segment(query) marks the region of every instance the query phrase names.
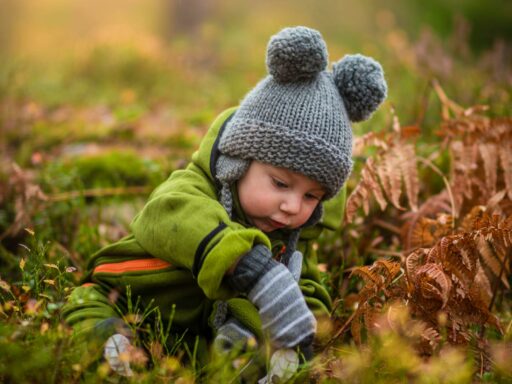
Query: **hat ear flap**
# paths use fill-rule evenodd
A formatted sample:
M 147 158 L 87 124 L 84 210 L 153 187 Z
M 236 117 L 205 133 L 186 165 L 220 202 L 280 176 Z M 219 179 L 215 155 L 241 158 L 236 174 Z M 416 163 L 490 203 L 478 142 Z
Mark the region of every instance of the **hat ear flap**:
M 359 54 L 355 55 L 347 55 L 338 62 L 333 65 L 333 73 L 334 81 L 343 99 L 349 118 L 353 122 L 366 121 L 379 106 L 387 96 L 387 86 L 381 65 L 373 59 Z

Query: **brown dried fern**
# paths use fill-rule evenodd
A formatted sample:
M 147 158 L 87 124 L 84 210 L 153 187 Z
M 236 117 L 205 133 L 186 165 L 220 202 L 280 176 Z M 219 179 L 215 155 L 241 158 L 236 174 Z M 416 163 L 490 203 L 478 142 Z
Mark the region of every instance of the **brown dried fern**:
M 347 200 L 346 217 L 348 222 L 352 221 L 358 209 L 362 206 L 365 214 L 369 214 L 369 203 L 372 196 L 376 199 L 382 211 L 390 204 L 400 210 L 406 210 L 400 203 L 403 188 L 410 207 L 415 212 L 418 208 L 419 181 L 416 156 L 414 146 L 406 140 L 413 134 L 402 135 L 401 127 L 395 114 L 394 119 L 394 132 L 387 135 L 382 139 L 373 134 L 369 134 L 355 140 L 356 153 L 361 152 L 365 147 L 374 146 L 379 150 L 373 158 L 368 158 L 361 172 L 361 177 L 360 181 Z
M 508 283 L 512 267 L 512 118 L 491 119 L 481 114 L 485 107 L 480 106 L 464 109 L 449 99 L 435 82 L 434 87 L 442 102 L 444 120 L 441 126 L 442 147 L 448 150 L 451 160 L 451 169 L 449 179 L 428 159 L 417 158 L 413 146 L 403 140 L 398 119 L 394 117 L 394 133 L 380 140 L 376 156 L 368 159 L 363 170 L 363 178 L 348 200 L 347 220 L 351 220 L 362 205 L 367 215 L 372 195 L 383 211 L 389 205 L 402 210 L 402 180 L 411 211 L 401 216 L 405 223 L 401 231 L 403 255 L 402 263 L 382 259 L 363 267 L 353 269 L 352 275 L 361 277 L 364 285 L 359 293 L 359 304 L 352 316 L 351 330 L 355 341 L 362 342 L 362 333 L 365 329 L 371 331 L 377 315 L 382 312 L 387 302 L 400 302 L 407 308 L 414 319 L 425 325 L 425 336 L 431 352 L 444 329 L 449 342 L 456 344 L 467 343 L 473 338 L 481 338 L 483 334 L 475 334 L 474 326 L 484 327 L 491 326 L 501 331 L 501 324 L 492 311 L 499 287 L 510 288 Z M 431 197 L 418 207 L 417 162 L 421 162 L 443 178 L 446 188 L 439 194 Z M 365 144 L 376 144 L 375 136 L 365 138 Z M 400 267 L 405 271 L 405 277 L 399 280 Z

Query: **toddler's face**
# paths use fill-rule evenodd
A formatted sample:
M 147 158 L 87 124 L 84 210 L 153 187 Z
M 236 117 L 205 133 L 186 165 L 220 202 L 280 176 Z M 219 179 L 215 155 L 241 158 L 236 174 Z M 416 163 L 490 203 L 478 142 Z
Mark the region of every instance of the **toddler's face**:
M 325 192 L 319 183 L 302 174 L 294 172 L 284 168 L 274 166 L 256 161 L 252 161 L 250 167 L 237 184 L 238 197 L 242 208 L 250 223 L 264 232 L 270 232 L 282 228 L 294 229 L 301 226 L 307 221 L 322 198 Z

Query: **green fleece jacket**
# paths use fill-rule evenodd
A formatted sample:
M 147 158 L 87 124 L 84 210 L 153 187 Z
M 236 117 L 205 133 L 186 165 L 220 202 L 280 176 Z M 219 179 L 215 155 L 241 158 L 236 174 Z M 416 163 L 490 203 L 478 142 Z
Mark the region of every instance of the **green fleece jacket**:
M 236 108 L 232 108 L 224 112 L 215 120 L 186 169 L 176 171 L 152 193 L 147 203 L 131 224 L 132 234 L 94 254 L 89 262 L 87 274 L 82 285 L 74 289 L 64 308 L 64 318 L 75 330 L 76 334 L 83 334 L 92 330 L 97 323 L 110 317 L 124 317 L 135 312 L 157 314 L 157 308 L 164 325 L 171 320 L 173 329 L 204 336 L 208 339 L 211 335 L 210 319 L 216 300 L 228 301 L 229 312 L 257 334 L 261 336 L 259 314 L 249 301 L 239 297 L 223 279 L 226 272 L 238 258 L 257 244 L 265 244 L 277 255 L 287 242 L 288 234 L 284 231 L 277 231 L 267 234 L 253 227 L 248 226 L 235 196 L 235 219 L 230 218 L 218 199 L 219 184 L 215 177 L 215 165 L 218 154 L 217 146 L 219 134 Z M 314 226 L 303 230 L 298 246 L 304 255 L 303 269 L 299 284 L 310 308 L 316 313 L 328 313 L 332 302 L 325 288 L 321 285 L 313 243 L 324 229 L 334 229 L 340 224 L 344 203 L 344 189 L 338 197 L 325 204 L 325 212 L 322 221 Z M 148 321 L 155 316 L 147 316 Z

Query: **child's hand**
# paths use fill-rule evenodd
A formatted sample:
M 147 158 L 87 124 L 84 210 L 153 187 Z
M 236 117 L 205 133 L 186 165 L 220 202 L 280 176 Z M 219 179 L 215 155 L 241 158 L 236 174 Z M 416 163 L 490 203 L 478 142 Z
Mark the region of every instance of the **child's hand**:
M 121 334 L 117 333 L 108 338 L 105 344 L 104 351 L 104 356 L 113 371 L 114 371 L 120 375 L 129 377 L 133 375 L 129 362 L 129 353 L 131 346 L 129 339 L 125 336 Z
M 259 308 L 259 312 L 262 322 L 262 327 L 264 331 L 268 333 L 273 346 L 277 348 L 291 348 L 304 343 L 309 344 L 313 338 L 316 331 L 316 320 L 306 304 L 305 300 L 299 287 L 293 276 L 284 265 L 276 263 L 275 267 L 265 274 L 251 290 L 248 295 L 249 299 Z
M 303 257 L 302 253 L 299 251 L 294 251 L 289 260 L 287 264 L 287 267 L 291 273 L 294 279 L 298 282 L 300 278 L 302 269 Z
M 310 344 L 313 339 L 316 329 L 316 320 L 307 306 L 301 291 L 293 275 L 284 265 L 273 260 L 269 249 L 262 245 L 257 245 L 240 259 L 235 270 L 229 280 L 232 286 L 241 292 L 247 293 L 250 300 L 259 310 L 263 331 L 269 334 L 271 342 L 275 348 L 292 348 L 296 346 Z
M 213 343 L 214 349 L 221 354 L 229 353 L 236 348 L 241 352 L 258 348 L 257 347 L 257 342 L 254 334 L 243 326 L 239 321 L 234 318 L 231 318 L 219 328 Z

